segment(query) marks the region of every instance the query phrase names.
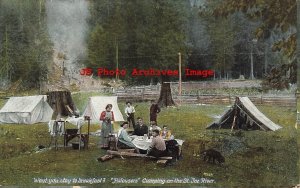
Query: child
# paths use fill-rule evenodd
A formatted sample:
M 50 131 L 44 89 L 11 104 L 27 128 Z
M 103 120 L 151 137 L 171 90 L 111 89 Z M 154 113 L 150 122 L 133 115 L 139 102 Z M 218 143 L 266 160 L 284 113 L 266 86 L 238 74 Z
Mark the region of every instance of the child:
M 170 129 L 169 131 L 166 125 L 164 125 L 162 131 L 160 132 L 160 136 L 164 139 L 168 140 L 171 138 L 171 134 L 172 136 Z

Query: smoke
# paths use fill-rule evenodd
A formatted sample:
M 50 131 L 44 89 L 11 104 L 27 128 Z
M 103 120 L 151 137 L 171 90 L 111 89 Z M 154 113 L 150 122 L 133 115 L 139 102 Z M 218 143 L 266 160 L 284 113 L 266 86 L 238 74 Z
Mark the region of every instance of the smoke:
M 65 67 L 70 71 L 75 71 L 77 59 L 80 58 L 85 57 L 86 53 L 86 36 L 88 29 L 87 19 L 89 16 L 88 1 L 84 0 L 46 0 L 47 23 L 48 31 L 54 46 L 55 51 L 59 52 L 64 54 L 67 60 L 64 62 Z

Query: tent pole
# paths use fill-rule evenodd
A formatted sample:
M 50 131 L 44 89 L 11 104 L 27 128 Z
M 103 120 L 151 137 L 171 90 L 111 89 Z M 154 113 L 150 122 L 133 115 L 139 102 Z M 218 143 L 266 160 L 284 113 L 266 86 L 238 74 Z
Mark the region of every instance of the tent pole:
M 235 113 L 233 121 L 231 128 L 231 133 L 233 130 L 233 129 L 235 126 L 237 114 L 237 110 L 235 108 Z
M 86 144 L 87 144 L 86 148 L 88 149 L 89 140 L 90 130 L 90 118 L 91 117 L 87 116 L 88 124 L 88 131 Z

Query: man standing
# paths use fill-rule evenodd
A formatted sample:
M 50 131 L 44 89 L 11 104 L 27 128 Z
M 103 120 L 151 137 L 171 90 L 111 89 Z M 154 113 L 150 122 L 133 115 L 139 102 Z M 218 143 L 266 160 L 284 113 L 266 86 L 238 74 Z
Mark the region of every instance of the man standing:
M 138 122 L 134 129 L 134 133 L 132 134 L 139 136 L 145 136 L 143 135 L 148 134 L 148 126 L 143 123 L 143 119 L 139 117 L 137 119 Z
M 131 103 L 132 102 L 127 101 L 129 102 L 126 102 L 126 104 L 125 113 L 127 117 L 127 121 L 129 125 L 130 128 L 130 123 L 133 127 L 134 129 L 135 127 L 135 123 L 134 116 L 135 110 Z
M 167 154 L 166 150 L 166 146 L 165 142 L 162 137 L 159 136 L 159 131 L 156 129 L 152 131 L 152 136 L 153 136 L 151 144 L 148 151 L 147 150 L 147 155 L 156 157 L 157 158 L 164 156 L 168 155 Z
M 157 122 L 157 115 L 161 110 L 158 105 L 159 104 L 156 104 L 154 100 L 150 102 L 152 103 L 152 104 L 150 108 L 150 122 L 153 121 Z

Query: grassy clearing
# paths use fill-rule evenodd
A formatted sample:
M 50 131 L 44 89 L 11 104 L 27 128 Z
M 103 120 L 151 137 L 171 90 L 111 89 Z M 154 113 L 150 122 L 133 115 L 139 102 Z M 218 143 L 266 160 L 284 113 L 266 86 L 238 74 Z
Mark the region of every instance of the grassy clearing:
M 144 178 L 158 178 L 171 179 L 176 177 L 181 179 L 194 177 L 199 178 L 204 177 L 215 180 L 216 184 L 167 184 L 168 186 L 175 185 L 201 185 L 247 187 L 276 186 L 290 186 L 298 183 L 298 169 L 296 165 L 298 160 L 296 133 L 294 128 L 295 122 L 295 108 L 284 107 L 276 108 L 268 106 L 259 106 L 258 108 L 276 123 L 282 125 L 284 129 L 274 132 L 252 131 L 244 131 L 238 136 L 232 136 L 229 130 L 206 130 L 205 127 L 213 121 L 213 116 L 218 115 L 226 110 L 227 106 L 217 105 L 198 106 L 194 105 L 185 105 L 178 108 L 167 108 L 162 110 L 158 117 L 158 125 L 168 125 L 177 138 L 184 139 L 183 158 L 174 165 L 165 168 L 157 166 L 156 161 L 144 159 L 124 159 L 116 158 L 103 163 L 96 162 L 96 158 L 106 153 L 98 148 L 99 137 L 91 137 L 89 150 L 78 151 L 67 148 L 54 149 L 39 153 L 34 153 L 34 148 L 38 145 L 48 145 L 50 141 L 46 124 L 26 125 L 0 125 L 0 164 L 1 168 L 0 175 L 0 185 L 47 185 L 35 183 L 32 178 L 106 178 L 106 183 L 98 185 L 112 185 L 112 178 L 141 178 L 138 184 L 115 184 L 118 185 L 154 185 L 152 184 L 144 184 L 140 181 Z M 205 163 L 198 155 L 199 151 L 199 143 L 206 141 L 206 148 L 215 148 L 219 150 L 225 155 L 226 163 L 222 166 Z M 147 123 L 149 118 L 149 103 L 136 103 L 136 117 L 141 116 Z M 73 96 L 75 104 L 86 102 L 88 95 Z M 119 107 L 122 112 L 126 104 L 120 103 Z M 92 125 L 91 130 L 96 132 L 98 125 Z M 62 138 L 58 141 L 62 145 Z M 54 184 L 58 186 L 67 184 Z M 118 129 L 118 123 L 114 127 Z

